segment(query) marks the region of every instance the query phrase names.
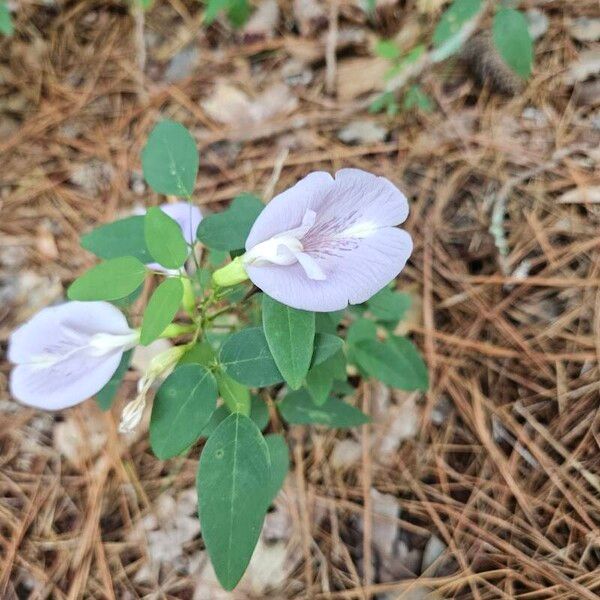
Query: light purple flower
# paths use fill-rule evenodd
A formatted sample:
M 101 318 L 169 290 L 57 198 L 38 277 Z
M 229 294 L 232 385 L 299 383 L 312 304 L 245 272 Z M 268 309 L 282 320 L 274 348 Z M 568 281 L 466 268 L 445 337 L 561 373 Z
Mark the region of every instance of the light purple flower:
M 407 219 L 409 209 L 406 198 L 389 180 L 357 169 L 344 169 L 337 172 L 334 178 L 326 172 L 312 172 L 291 188 L 275 197 L 265 208 L 254 224 L 247 239 L 243 264 L 252 282 L 274 299 L 295 308 L 320 312 L 341 310 L 349 304 L 358 304 L 367 300 L 397 276 L 403 268 L 412 251 L 412 240 L 407 232 L 396 227 Z
M 188 244 L 193 245 L 196 241 L 196 233 L 198 226 L 202 219 L 202 215 L 200 209 L 196 206 L 184 200 L 179 202 L 162 204 L 160 208 L 163 212 L 176 221 L 180 227 L 184 238 Z M 165 268 L 157 263 L 151 263 L 146 266 L 151 269 L 167 273 L 176 272 Z
M 8 359 L 16 365 L 10 376 L 10 388 L 12 395 L 22 403 L 39 408 L 53 410 L 69 407 L 82 402 L 102 389 L 117 369 L 124 351 L 136 345 L 140 334 L 129 327 L 123 314 L 114 306 L 106 302 L 73 302 L 43 309 L 29 321 L 14 331 L 9 340 Z

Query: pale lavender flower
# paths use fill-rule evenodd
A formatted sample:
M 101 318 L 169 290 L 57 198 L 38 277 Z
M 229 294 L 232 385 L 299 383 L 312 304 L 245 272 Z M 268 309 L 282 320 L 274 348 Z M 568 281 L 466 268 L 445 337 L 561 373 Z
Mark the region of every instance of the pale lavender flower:
M 69 407 L 82 402 L 102 389 L 117 369 L 124 351 L 138 344 L 139 333 L 129 327 L 123 314 L 112 304 L 105 302 L 73 302 L 43 309 L 29 321 L 14 331 L 9 340 L 8 359 L 16 365 L 10 376 L 10 389 L 13 396 L 22 403 L 39 408 L 53 410 Z
M 196 241 L 196 233 L 198 226 L 202 219 L 202 215 L 200 209 L 196 206 L 184 200 L 179 202 L 161 204 L 160 209 L 167 215 L 177 222 L 181 229 L 184 238 L 188 244 L 194 245 Z M 150 269 L 168 273 L 173 273 L 177 271 L 167 269 L 157 263 L 151 263 L 147 265 Z
M 412 240 L 407 232 L 396 227 L 407 219 L 409 209 L 406 198 L 389 180 L 357 169 L 344 169 L 337 172 L 334 178 L 326 172 L 312 172 L 291 188 L 275 197 L 265 208 L 254 224 L 246 241 L 246 253 L 242 259 L 243 266 L 253 283 L 274 299 L 295 308 L 320 312 L 341 310 L 349 304 L 358 304 L 367 300 L 397 276 L 403 268 L 412 251 Z

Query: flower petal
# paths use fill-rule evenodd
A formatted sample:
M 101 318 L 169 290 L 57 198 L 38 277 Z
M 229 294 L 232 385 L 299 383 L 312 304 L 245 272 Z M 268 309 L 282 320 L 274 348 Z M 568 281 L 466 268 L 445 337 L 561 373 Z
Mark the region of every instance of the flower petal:
M 10 338 L 8 356 L 10 361 L 17 364 L 10 375 L 10 386 L 12 395 L 24 404 L 51 410 L 72 406 L 83 401 L 98 392 L 109 380 L 118 366 L 123 352 L 123 347 L 115 347 L 98 356 L 98 348 L 90 346 L 90 341 L 95 334 L 126 336 L 132 333 L 123 314 L 114 306 L 106 302 L 68 302 L 61 305 L 44 309 L 15 331 Z
M 412 241 L 410 235 L 404 230 L 389 227 L 380 229 L 370 237 L 360 240 L 356 248 L 346 253 L 343 260 L 338 261 L 335 268 L 328 268 L 327 279 L 319 280 L 309 278 L 301 265 L 297 263 L 287 266 L 272 265 L 247 267 L 248 275 L 255 285 L 276 300 L 294 308 L 319 312 L 330 312 L 344 309 L 349 304 L 356 304 L 364 302 L 395 278 L 404 267 L 412 251 Z
M 350 227 L 353 223 L 368 222 L 377 227 L 399 225 L 406 220 L 409 210 L 407 199 L 389 180 L 358 169 L 341 169 L 335 175 L 335 179 L 325 172 L 314 172 L 306 176 L 292 187 L 278 195 L 269 202 L 253 226 L 246 242 L 246 250 L 280 233 L 298 228 L 303 224 L 307 211 L 315 211 L 317 223 L 329 222 L 332 218 L 343 227 Z
M 120 310 L 108 302 L 85 302 L 71 301 L 56 306 L 44 308 L 31 319 L 13 332 L 10 337 L 8 351 L 8 360 L 14 364 L 30 362 L 32 357 L 48 351 L 47 346 L 59 342 L 65 331 L 78 332 L 87 338 L 97 333 L 106 333 L 116 335 L 126 335 L 132 331 Z
M 295 308 L 324 312 L 344 309 L 349 302 L 353 304 L 364 302 L 398 275 L 404 266 L 412 250 L 412 241 L 408 233 L 394 227 L 407 219 L 409 208 L 405 196 L 387 179 L 356 169 L 344 169 L 337 172 L 334 179 L 322 172 L 312 173 L 271 201 L 257 219 L 246 242 L 247 255 L 246 268 L 251 280 L 273 298 Z M 271 246 L 271 242 L 279 242 L 278 254 L 292 253 L 297 262 L 286 261 L 276 264 L 267 251 Z M 296 241 L 300 241 L 300 248 L 295 250 Z
M 29 364 L 17 365 L 10 374 L 10 387 L 12 395 L 21 402 L 27 405 L 47 410 L 57 410 L 70 407 L 82 402 L 100 391 L 110 379 L 119 365 L 123 351 L 116 351 L 103 357 L 91 356 L 84 352 L 79 353 L 48 368 L 42 368 Z
M 368 220 L 379 226 L 394 226 L 403 223 L 408 216 L 409 210 L 408 201 L 402 192 L 392 183 L 388 179 L 357 169 L 348 168 L 337 171 L 335 175 L 335 182 L 334 199 L 327 204 L 327 208 L 324 214 L 318 216 L 322 218 L 328 214 L 342 215 L 358 210 L 358 220 Z
M 302 179 L 292 187 L 273 198 L 265 207 L 253 225 L 246 241 L 246 250 L 250 249 L 259 243 L 268 239 L 279 233 L 297 228 L 301 226 L 307 210 L 312 210 L 316 212 L 326 198 L 326 192 L 331 189 L 334 180 L 330 174 L 325 172 L 313 172 Z

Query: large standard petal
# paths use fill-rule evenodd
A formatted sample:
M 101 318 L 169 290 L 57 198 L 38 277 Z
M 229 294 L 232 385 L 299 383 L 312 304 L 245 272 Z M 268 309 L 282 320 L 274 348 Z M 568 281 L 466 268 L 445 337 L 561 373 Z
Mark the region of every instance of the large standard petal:
M 384 177 L 378 176 L 358 169 L 348 168 L 337 171 L 335 175 L 335 182 L 328 201 L 319 215 L 319 219 L 325 220 L 334 216 L 341 217 L 358 222 L 369 222 L 378 227 L 399 225 L 405 221 L 408 216 L 409 208 L 408 201 L 404 195 L 394 184 Z
M 250 249 L 257 244 L 285 231 L 294 229 L 301 226 L 307 210 L 318 211 L 327 197 L 327 193 L 332 187 L 334 180 L 330 174 L 325 172 L 313 172 L 299 181 L 292 187 L 274 197 L 263 210 L 252 227 L 246 241 L 246 250 Z
M 57 410 L 70 407 L 80 403 L 99 392 L 110 379 L 119 365 L 123 353 L 122 349 L 100 357 L 91 355 L 85 351 L 80 352 L 48 368 L 44 368 L 30 364 L 22 364 L 15 366 L 10 375 L 10 389 L 13 396 L 23 404 L 47 410 Z
M 326 265 L 327 277 L 323 280 L 310 279 L 300 263 L 283 266 L 278 265 L 248 266 L 246 271 L 254 284 L 270 296 L 282 303 L 294 308 L 319 312 L 330 312 L 344 309 L 349 304 L 358 304 L 367 300 L 395 278 L 404 267 L 412 251 L 412 241 L 410 235 L 404 230 L 389 227 L 380 229 L 372 235 L 358 241 L 356 247 L 329 261 L 319 261 L 320 266 Z
M 8 352 L 8 361 L 18 364 L 31 361 L 31 357 L 48 352 L 51 346 L 61 343 L 67 331 L 77 332 L 83 336 L 90 337 L 96 333 L 106 333 L 116 335 L 126 335 L 132 332 L 126 319 L 119 309 L 107 302 L 87 302 L 71 301 L 60 305 L 44 308 L 31 319 L 13 332 L 10 337 Z
M 265 208 L 253 226 L 247 239 L 246 247 L 248 251 L 257 244 L 283 232 L 299 228 L 308 210 L 316 212 L 316 227 L 325 228 L 335 227 L 338 231 L 366 225 L 376 228 L 399 225 L 407 219 L 409 209 L 407 200 L 403 193 L 387 179 L 358 169 L 349 169 L 338 170 L 333 179 L 327 172 L 314 172 L 302 179 L 291 188 L 276 196 Z

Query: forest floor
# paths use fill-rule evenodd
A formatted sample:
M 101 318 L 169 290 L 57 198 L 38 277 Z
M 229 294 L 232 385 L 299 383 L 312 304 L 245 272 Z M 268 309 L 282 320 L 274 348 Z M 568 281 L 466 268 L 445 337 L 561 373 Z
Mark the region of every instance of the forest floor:
M 92 400 L 55 416 L 20 406 L 8 397 L 6 360 L 0 369 L 0 598 L 131 599 L 309 598 L 594 600 L 600 597 L 600 96 L 597 0 L 527 0 L 521 3 L 538 29 L 533 77 L 516 96 L 502 94 L 502 74 L 481 86 L 469 73 L 483 57 L 449 61 L 419 74 L 418 80 L 434 104 L 432 111 L 406 110 L 393 117 L 368 113 L 369 102 L 383 87 L 387 62 L 372 52 L 377 38 L 396 36 L 403 48 L 430 38 L 442 0 L 383 1 L 371 19 L 353 0 L 326 3 L 259 0 L 260 16 L 242 31 L 232 31 L 224 20 L 205 28 L 201 4 L 192 0 L 157 0 L 145 18 L 117 0 L 24 0 L 16 3 L 16 34 L 0 40 L 0 342 L 4 350 L 11 331 L 41 308 L 64 298 L 64 287 L 94 261 L 79 246 L 79 234 L 141 206 L 163 201 L 144 186 L 139 152 L 154 123 L 163 116 L 183 121 L 199 143 L 201 165 L 194 199 L 206 212 L 221 210 L 238 193 L 250 190 L 267 200 L 309 172 L 353 166 L 387 176 L 410 197 L 414 253 L 397 286 L 413 295 L 413 309 L 401 327 L 422 349 L 431 371 L 431 388 L 425 395 L 401 393 L 366 383 L 354 401 L 373 416 L 373 423 L 358 430 L 332 432 L 315 426 L 291 428 L 292 470 L 268 520 L 249 571 L 234 594 L 220 592 L 205 554 L 196 517 L 194 481 L 198 453 L 165 463 L 153 458 L 145 431 L 124 439 L 117 431 L 120 408 L 133 391 L 137 374 L 132 370 L 112 412 L 102 413 Z

